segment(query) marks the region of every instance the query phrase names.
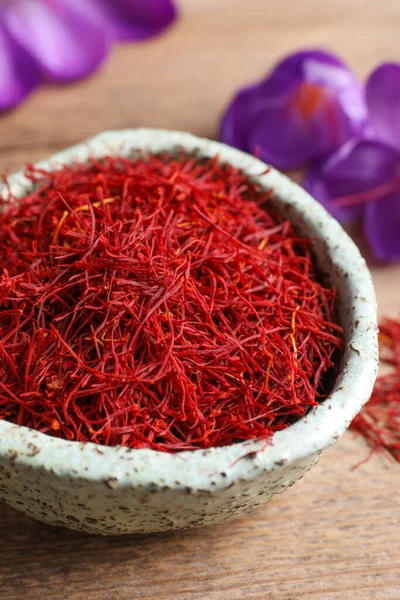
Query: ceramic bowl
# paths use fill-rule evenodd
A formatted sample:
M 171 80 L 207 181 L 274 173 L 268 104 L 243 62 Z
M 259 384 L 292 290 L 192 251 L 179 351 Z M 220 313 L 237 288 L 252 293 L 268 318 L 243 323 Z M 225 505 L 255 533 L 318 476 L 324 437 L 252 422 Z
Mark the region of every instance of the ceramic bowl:
M 38 164 L 45 168 L 56 168 L 59 164 L 85 160 L 90 156 L 130 154 L 137 148 L 155 153 L 180 147 L 207 156 L 219 155 L 221 160 L 238 167 L 265 187 L 274 190 L 274 202 L 281 213 L 292 221 L 298 231 L 313 238 L 320 270 L 328 274 L 339 293 L 339 319 L 345 331 L 345 350 L 334 389 L 324 402 L 286 430 L 276 433 L 271 444 L 264 447 L 263 442 L 254 440 L 223 447 L 171 454 L 145 449 L 130 449 L 61 440 L 0 420 L 0 498 L 14 508 L 34 518 L 47 523 L 105 535 L 151 532 L 208 525 L 231 519 L 234 515 L 251 511 L 297 481 L 317 462 L 322 452 L 339 438 L 370 395 L 376 377 L 378 360 L 377 345 L 376 304 L 372 282 L 365 263 L 358 250 L 337 222 L 302 189 L 274 169 L 263 175 L 266 165 L 253 157 L 224 145 L 185 133 L 160 130 L 139 129 L 103 133 Z M 21 172 L 11 177 L 12 192 L 22 196 L 31 186 Z

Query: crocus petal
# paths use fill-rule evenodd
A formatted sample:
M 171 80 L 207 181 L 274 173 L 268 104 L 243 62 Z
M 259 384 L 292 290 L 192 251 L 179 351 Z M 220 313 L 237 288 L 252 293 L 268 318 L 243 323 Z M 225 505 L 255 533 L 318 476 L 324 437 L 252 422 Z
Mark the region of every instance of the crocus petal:
M 325 180 L 324 173 L 325 163 L 315 163 L 306 173 L 302 185 L 311 195 L 315 199 L 322 204 L 329 213 L 339 221 L 343 223 L 348 222 L 358 217 L 363 214 L 364 204 L 358 204 L 354 206 L 343 208 L 338 208 L 331 202 L 336 196 L 333 192 L 331 182 L 329 180 L 329 174 Z
M 11 108 L 21 102 L 36 86 L 40 81 L 40 74 L 35 63 L 29 56 L 24 49 L 20 48 L 7 34 L 1 25 L 0 27 L 0 110 L 5 110 Z
M 383 140 L 400 150 L 400 64 L 390 63 L 384 63 L 371 73 L 366 85 L 366 99 L 370 120 L 378 136 Z
M 365 209 L 366 203 L 381 193 L 381 187 L 386 185 L 395 178 L 400 162 L 400 157 L 392 147 L 376 140 L 360 140 L 354 139 L 349 141 L 325 162 L 310 169 L 306 174 L 303 185 L 312 196 L 323 204 L 328 211 L 341 221 L 345 221 L 360 215 Z
M 43 0 L 13 0 L 4 12 L 4 23 L 11 36 L 34 58 L 44 74 L 51 80 L 60 81 L 67 81 L 85 76 L 94 70 L 103 60 L 107 53 L 110 41 L 105 33 L 102 20 L 95 22 L 95 13 L 85 0 L 74 3 L 63 0 L 56 0 L 50 3 Z
M 248 147 L 248 136 L 249 128 L 253 127 L 257 117 L 257 112 L 252 103 L 254 96 L 257 92 L 258 84 L 241 89 L 227 109 L 222 119 L 221 126 L 221 140 L 228 145 L 234 146 L 243 151 L 251 151 Z
M 389 261 L 396 261 L 400 260 L 400 181 L 398 185 L 399 191 L 387 195 L 366 205 L 365 211 L 364 224 L 365 233 L 371 247 L 376 257 L 382 260 Z
M 221 125 L 221 140 L 249 152 L 257 151 L 262 159 L 281 169 L 295 169 L 311 159 L 320 159 L 326 157 L 353 136 L 361 133 L 366 124 L 366 112 L 361 87 L 344 64 L 334 56 L 322 51 L 305 51 L 289 56 L 276 67 L 270 76 L 260 83 L 245 88 L 236 95 L 223 117 Z
M 140 40 L 152 37 L 160 33 L 172 23 L 176 17 L 177 11 L 175 6 L 172 0 L 93 0 L 101 9 L 106 17 L 107 25 L 114 39 L 119 41 Z

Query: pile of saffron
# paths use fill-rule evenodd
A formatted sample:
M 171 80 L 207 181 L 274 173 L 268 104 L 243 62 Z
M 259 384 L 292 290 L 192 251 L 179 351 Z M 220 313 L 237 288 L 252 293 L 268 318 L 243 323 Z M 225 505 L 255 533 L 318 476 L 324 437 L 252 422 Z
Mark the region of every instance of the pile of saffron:
M 218 160 L 187 155 L 183 152 L 154 156 L 143 154 L 134 158 L 111 157 L 63 167 L 52 172 L 29 168 L 26 174 L 33 187 L 23 199 L 10 198 L 0 215 L 0 418 L 64 439 L 172 452 L 225 445 L 252 438 L 270 439 L 274 432 L 285 428 L 326 397 L 328 374 L 342 345 L 340 327 L 334 323 L 335 291 L 322 283 L 314 266 L 310 240 L 299 237 L 291 225 L 271 208 L 268 193 L 237 169 Z
M 400 462 L 400 322 L 394 320 L 386 319 L 380 325 L 380 331 L 379 338 L 381 363 L 390 366 L 390 371 L 378 377 L 370 400 L 352 422 L 351 428 L 359 433 L 367 440 L 373 452 L 380 451 Z

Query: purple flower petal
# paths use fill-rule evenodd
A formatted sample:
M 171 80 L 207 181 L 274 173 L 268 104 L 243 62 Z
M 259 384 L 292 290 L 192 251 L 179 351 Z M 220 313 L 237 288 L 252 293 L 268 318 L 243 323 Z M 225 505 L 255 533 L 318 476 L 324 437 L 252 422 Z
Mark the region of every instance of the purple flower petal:
M 366 236 L 373 251 L 376 257 L 382 260 L 391 261 L 395 261 L 400 260 L 400 183 L 398 180 L 397 185 L 398 191 L 390 193 L 377 200 L 368 203 L 365 208 L 364 227 Z
M 378 136 L 383 140 L 400 150 L 400 64 L 388 63 L 384 63 L 374 70 L 368 79 L 366 86 L 366 99 L 370 120 Z
M 40 74 L 35 64 L 26 52 L 15 43 L 7 34 L 1 25 L 0 27 L 0 110 L 5 110 L 10 108 L 21 102 L 40 82 Z
M 323 164 L 312 167 L 306 174 L 303 185 L 312 196 L 323 204 L 325 208 L 339 220 L 345 221 L 358 216 L 365 210 L 365 202 L 374 198 L 381 193 L 380 188 L 396 177 L 400 162 L 400 157 L 393 148 L 379 141 L 354 139 L 349 141 L 343 146 Z
M 329 180 L 329 175 L 325 181 L 324 172 L 324 163 L 317 163 L 306 172 L 302 185 L 312 196 L 315 199 L 322 204 L 327 211 L 340 222 L 345 223 L 350 221 L 362 215 L 364 210 L 364 204 L 359 204 L 344 208 L 336 208 L 332 201 L 336 196 L 332 189 L 334 187 Z M 342 195 L 340 193 L 338 197 Z
M 256 107 L 252 106 L 252 101 L 260 85 L 252 85 L 240 90 L 226 111 L 222 119 L 221 126 L 221 140 L 225 143 L 244 151 L 251 151 L 248 146 L 248 137 L 249 129 L 251 129 L 259 116 L 257 113 Z
M 294 169 L 308 161 L 325 157 L 334 151 L 350 138 L 361 133 L 366 123 L 366 111 L 360 86 L 346 66 L 334 56 L 322 51 L 304 51 L 289 56 L 276 67 L 270 76 L 260 83 L 245 88 L 236 95 L 223 118 L 221 125 L 221 140 L 249 152 L 258 151 L 262 159 L 281 169 Z
M 12 38 L 33 57 L 45 75 L 50 79 L 57 81 L 67 81 L 85 76 L 97 68 L 106 56 L 110 41 L 104 29 L 101 13 L 98 13 L 98 24 L 96 20 L 96 12 L 86 0 L 80 0 L 76 3 L 63 0 L 55 0 L 51 3 L 44 0 L 30 0 L 26 2 L 22 0 L 13 0 L 4 11 L 4 24 Z
M 107 26 L 111 31 L 114 39 L 121 41 L 147 39 L 160 33 L 174 21 L 177 11 L 172 0 L 94 0 L 104 13 L 107 20 Z

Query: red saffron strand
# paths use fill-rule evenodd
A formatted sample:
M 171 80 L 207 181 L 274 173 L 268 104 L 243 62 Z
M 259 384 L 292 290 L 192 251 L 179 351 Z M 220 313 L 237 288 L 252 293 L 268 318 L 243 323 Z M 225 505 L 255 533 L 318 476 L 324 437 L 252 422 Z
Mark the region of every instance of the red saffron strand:
M 380 345 L 380 357 L 382 364 L 386 363 L 392 367 L 389 373 L 379 376 L 375 384 L 371 398 L 352 422 L 351 429 L 359 433 L 367 440 L 372 452 L 382 452 L 396 461 L 400 462 L 400 322 L 394 320 L 386 319 L 380 325 L 379 341 Z
M 394 192 L 398 192 L 400 185 L 400 178 L 397 177 L 387 183 L 379 185 L 372 189 L 354 193 L 335 198 L 332 202 L 332 206 L 339 208 L 351 206 L 371 201 L 375 201 L 380 199 L 386 195 Z
M 334 321 L 336 291 L 322 284 L 313 262 L 311 242 L 298 236 L 288 221 L 282 219 L 269 204 L 270 194 L 237 169 L 219 161 L 180 153 L 155 156 L 145 154 L 134 159 L 118 157 L 65 166 L 53 172 L 29 168 L 26 175 L 32 181 L 32 191 L 22 199 L 10 198 L 0 215 L 0 418 L 69 440 L 154 449 L 170 452 L 225 445 L 252 438 L 270 439 L 274 432 L 286 428 L 329 393 L 328 375 L 335 370 L 336 353 L 342 348 L 341 329 Z

